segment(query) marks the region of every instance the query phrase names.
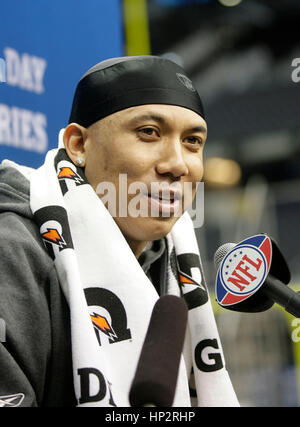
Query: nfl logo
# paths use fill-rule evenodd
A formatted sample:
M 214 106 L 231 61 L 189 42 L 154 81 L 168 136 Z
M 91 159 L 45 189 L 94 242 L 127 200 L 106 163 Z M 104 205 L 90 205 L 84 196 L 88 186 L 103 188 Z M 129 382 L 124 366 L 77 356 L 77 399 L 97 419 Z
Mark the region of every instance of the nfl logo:
M 222 306 L 226 307 L 240 302 L 248 298 L 260 288 L 264 282 L 269 272 L 272 258 L 272 244 L 269 237 L 265 235 L 256 235 L 241 242 L 232 248 L 226 255 L 222 261 L 219 268 L 216 281 L 216 295 L 218 303 Z

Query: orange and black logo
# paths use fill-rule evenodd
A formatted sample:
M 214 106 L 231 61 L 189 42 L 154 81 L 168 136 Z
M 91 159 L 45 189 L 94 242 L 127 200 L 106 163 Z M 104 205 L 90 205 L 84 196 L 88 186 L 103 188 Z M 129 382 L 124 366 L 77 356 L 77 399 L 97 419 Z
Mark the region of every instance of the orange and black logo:
M 70 231 L 66 210 L 61 206 L 55 205 L 47 206 L 36 211 L 34 216 L 35 221 L 39 227 L 40 234 L 51 257 L 54 259 L 57 253 L 67 248 L 73 248 L 73 244 Z
M 127 315 L 123 303 L 114 293 L 107 289 L 103 288 L 96 288 L 92 287 L 84 290 L 88 306 L 91 307 L 91 311 L 90 315 L 99 345 L 103 345 L 106 341 L 110 344 L 116 343 L 122 341 L 131 339 L 131 332 L 127 325 Z
M 48 228 L 46 229 L 48 230 L 43 233 L 41 233 L 42 238 L 47 241 L 53 244 L 57 245 L 61 248 L 62 248 L 67 245 L 62 236 L 56 228 Z
M 112 341 L 117 338 L 117 336 L 112 327 L 110 323 L 105 316 L 100 315 L 96 313 L 94 313 L 90 315 L 93 324 L 96 329 L 96 330 L 100 331 L 109 337 Z
M 64 149 L 60 149 L 57 154 L 55 158 L 55 167 L 57 172 L 57 176 L 61 189 L 63 196 L 68 191 L 76 186 L 82 185 L 87 183 L 84 173 L 83 169 L 79 167 L 72 163 L 65 150 Z
M 81 176 L 77 170 L 76 166 L 72 163 L 68 161 L 60 161 L 57 166 L 57 176 L 61 189 L 63 195 L 64 195 L 71 189 L 78 186 L 86 183 L 85 179 Z
M 208 294 L 204 282 L 200 260 L 199 255 L 192 253 L 187 253 L 176 256 L 177 262 L 179 278 L 180 283 L 183 295 L 189 309 L 195 308 L 204 304 L 208 301 Z
M 81 183 L 83 180 L 83 178 L 76 172 L 70 167 L 64 166 L 65 167 L 60 167 L 58 171 L 58 176 L 57 174 L 58 179 L 69 179 L 73 180 L 77 183 Z

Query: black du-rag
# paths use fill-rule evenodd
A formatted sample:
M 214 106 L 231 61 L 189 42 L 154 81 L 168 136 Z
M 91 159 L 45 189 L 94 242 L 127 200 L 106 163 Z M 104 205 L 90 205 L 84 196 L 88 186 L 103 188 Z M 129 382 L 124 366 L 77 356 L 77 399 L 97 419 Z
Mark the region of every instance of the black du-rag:
M 78 84 L 75 93 L 69 123 L 74 122 L 86 127 L 107 116 L 121 110 L 135 106 L 150 104 L 166 104 L 179 106 L 190 109 L 205 119 L 204 111 L 201 99 L 191 80 L 180 66 L 168 59 L 155 56 L 138 56 L 134 57 L 124 57 L 105 60 L 94 66 L 83 75 Z

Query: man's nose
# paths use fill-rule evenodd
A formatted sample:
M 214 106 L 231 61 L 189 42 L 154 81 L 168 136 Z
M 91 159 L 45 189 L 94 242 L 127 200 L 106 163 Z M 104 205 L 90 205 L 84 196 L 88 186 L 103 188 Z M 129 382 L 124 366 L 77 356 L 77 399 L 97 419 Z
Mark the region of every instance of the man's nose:
M 161 175 L 171 175 L 176 178 L 183 176 L 188 175 L 188 167 L 185 160 L 183 152 L 183 148 L 180 141 L 168 141 L 162 149 L 160 154 L 160 158 L 157 163 L 156 168 L 157 173 Z

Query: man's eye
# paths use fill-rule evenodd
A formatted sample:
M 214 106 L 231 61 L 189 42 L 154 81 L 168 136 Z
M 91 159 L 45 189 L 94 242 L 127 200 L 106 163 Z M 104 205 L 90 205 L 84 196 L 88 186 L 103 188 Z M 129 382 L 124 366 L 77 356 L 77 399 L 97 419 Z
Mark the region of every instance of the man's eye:
M 154 137 L 158 136 L 158 131 L 156 129 L 152 128 L 143 128 L 139 130 L 139 134 L 140 132 L 143 135 L 152 137 L 150 136 L 156 136 Z
M 202 145 L 202 139 L 198 137 L 192 136 L 188 137 L 186 139 L 188 143 L 195 145 Z

